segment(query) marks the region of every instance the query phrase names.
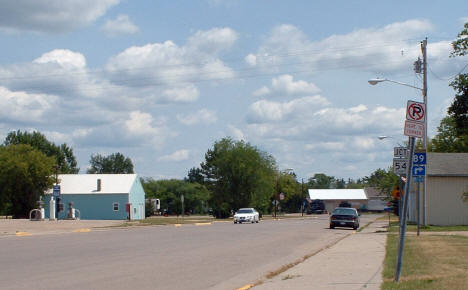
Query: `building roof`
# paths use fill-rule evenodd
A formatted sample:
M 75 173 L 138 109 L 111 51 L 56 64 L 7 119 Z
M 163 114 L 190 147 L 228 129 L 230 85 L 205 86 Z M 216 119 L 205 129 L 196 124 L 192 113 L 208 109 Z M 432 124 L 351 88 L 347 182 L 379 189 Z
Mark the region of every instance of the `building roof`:
M 368 200 L 364 189 L 309 189 L 309 198 L 313 200 L 315 199 L 326 200 Z
M 128 194 L 130 191 L 137 177 L 137 174 L 64 174 L 58 176 L 60 187 L 61 185 L 61 194 Z M 98 192 L 98 179 L 101 179 L 101 190 Z M 49 189 L 45 194 L 52 194 L 52 189 Z
M 439 153 L 429 152 L 427 155 L 427 175 L 432 176 L 468 176 L 468 153 Z

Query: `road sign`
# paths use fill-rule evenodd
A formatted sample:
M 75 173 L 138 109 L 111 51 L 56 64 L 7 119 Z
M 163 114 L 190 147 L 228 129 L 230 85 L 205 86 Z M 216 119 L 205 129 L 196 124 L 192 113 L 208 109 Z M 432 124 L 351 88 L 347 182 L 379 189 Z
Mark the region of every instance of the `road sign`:
M 425 165 L 426 163 L 426 153 L 414 153 L 413 158 L 413 164 L 416 165 Z
M 411 121 L 423 123 L 425 122 L 425 116 L 426 108 L 424 103 L 417 102 L 413 101 L 408 101 L 407 106 L 406 119 Z
M 184 196 L 185 195 L 181 194 L 181 201 L 183 204 L 184 200 Z
M 53 196 L 57 197 L 59 196 L 61 192 L 61 188 L 60 185 L 54 185 L 53 188 Z
M 407 158 L 408 153 L 408 149 L 405 147 L 394 147 L 394 157 L 397 158 Z
M 424 138 L 425 132 L 425 127 L 424 123 L 417 122 L 406 120 L 405 123 L 404 131 L 404 135 L 411 137 L 422 138 Z
M 424 176 L 425 174 L 425 166 L 423 165 L 413 165 L 412 170 L 413 177 L 414 176 Z
M 407 164 L 407 159 L 395 158 L 393 160 L 393 170 L 395 174 L 400 175 L 406 174 L 407 168 L 408 162 Z
M 419 183 L 423 182 L 423 176 L 414 176 L 414 182 Z

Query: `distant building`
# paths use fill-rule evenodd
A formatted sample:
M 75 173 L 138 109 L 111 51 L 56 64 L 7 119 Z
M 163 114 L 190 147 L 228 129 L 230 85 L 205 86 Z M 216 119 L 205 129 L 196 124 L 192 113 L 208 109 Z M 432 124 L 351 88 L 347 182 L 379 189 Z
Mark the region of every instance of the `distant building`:
M 468 203 L 462 200 L 462 196 L 463 192 L 468 192 L 468 153 L 435 153 L 431 152 L 427 154 L 427 182 L 426 205 L 426 224 L 433 225 L 468 225 Z M 421 197 L 421 208 L 424 208 L 424 201 Z M 421 216 L 425 212 L 422 209 Z M 423 215 L 420 220 L 423 221 Z
M 350 203 L 353 208 L 359 209 L 366 205 L 368 199 L 364 190 L 365 189 L 309 189 L 308 191 L 310 200 L 320 199 L 324 201 L 326 209 L 329 212 L 333 211 L 334 208 L 338 207 L 341 202 L 346 202 Z
M 380 192 L 377 188 L 373 187 L 366 187 L 365 190 L 366 195 L 368 199 L 367 203 L 366 203 L 365 207 L 361 208 L 370 211 L 376 211 L 380 212 L 384 210 L 387 206 L 387 204 L 389 200 L 388 196 Z
M 61 201 L 64 205 L 64 211 L 59 213 L 59 219 L 66 218 L 69 203 L 73 202 L 73 207 L 79 210 L 81 219 L 110 220 L 137 220 L 145 218 L 145 193 L 137 174 L 64 174 L 58 176 L 61 193 L 60 197 Z M 53 190 L 51 189 L 46 193 L 44 201 L 46 216 L 49 217 L 49 203 Z

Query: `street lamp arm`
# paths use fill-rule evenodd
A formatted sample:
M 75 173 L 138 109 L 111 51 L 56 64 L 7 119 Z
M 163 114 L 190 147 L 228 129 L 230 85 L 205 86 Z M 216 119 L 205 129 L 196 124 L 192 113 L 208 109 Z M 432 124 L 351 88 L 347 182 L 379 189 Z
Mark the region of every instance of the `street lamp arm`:
M 378 83 L 386 81 L 394 83 L 405 86 L 417 89 L 423 91 L 423 89 L 412 85 L 397 81 L 388 79 L 383 79 L 377 78 L 375 79 L 370 79 L 368 82 L 369 84 L 374 85 L 378 84 Z

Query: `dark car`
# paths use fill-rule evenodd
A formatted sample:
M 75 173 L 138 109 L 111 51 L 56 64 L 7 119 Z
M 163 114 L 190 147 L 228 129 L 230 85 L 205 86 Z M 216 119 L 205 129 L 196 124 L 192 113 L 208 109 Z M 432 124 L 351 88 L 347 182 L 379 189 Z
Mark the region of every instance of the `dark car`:
M 354 208 L 342 207 L 338 207 L 333 210 L 333 211 L 330 216 L 330 229 L 332 229 L 336 227 L 351 227 L 355 229 L 359 228 L 359 215 L 356 209 Z
M 319 214 L 326 213 L 325 204 L 322 200 L 317 199 L 312 201 L 307 210 L 307 214 Z

